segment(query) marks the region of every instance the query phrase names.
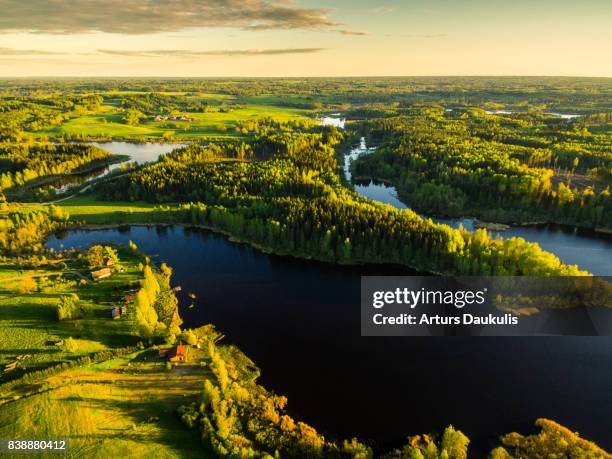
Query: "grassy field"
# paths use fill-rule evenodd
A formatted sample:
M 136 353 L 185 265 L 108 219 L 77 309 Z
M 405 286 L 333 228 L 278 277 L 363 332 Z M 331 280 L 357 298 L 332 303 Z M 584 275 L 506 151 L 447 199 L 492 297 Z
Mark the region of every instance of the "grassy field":
M 75 197 L 57 204 L 69 213 L 71 220 L 93 224 L 124 223 L 129 223 L 153 221 L 159 221 L 157 217 L 162 218 L 161 222 L 164 222 L 163 217 L 164 210 L 157 205 L 145 202 L 121 202 L 97 201 L 93 195 L 84 195 Z
M 160 458 L 194 458 L 211 457 L 203 447 L 196 431 L 187 429 L 181 422 L 176 413 L 178 407 L 196 400 L 209 371 L 200 365 L 198 355 L 194 356 L 192 362 L 167 370 L 164 363 L 155 358 L 156 350 L 140 351 L 126 357 L 65 371 L 40 382 L 33 392 L 0 405 L 0 439 L 62 439 L 67 441 L 69 457 L 107 458 L 111 457 Z M 57 457 L 56 454 L 39 454 L 32 457 Z
M 95 282 L 89 280 L 89 269 L 79 257 L 71 255 L 45 261 L 38 267 L 21 266 L 16 259 L 4 259 L 0 264 L 0 439 L 68 440 L 68 452 L 61 457 L 105 458 L 110 457 L 172 458 L 211 457 L 203 447 L 198 432 L 184 426 L 177 413 L 178 407 L 197 400 L 204 380 L 210 376 L 206 352 L 195 348 L 190 349 L 190 361 L 170 368 L 157 357 L 158 349 L 137 346 L 142 339 L 135 333 L 134 309 L 128 304 L 128 315 L 116 320 L 111 319 L 110 308 L 124 304 L 124 292 L 136 286 L 142 277 L 141 257 L 126 249 L 119 248 L 119 262 L 110 278 Z M 141 219 L 141 214 L 152 213 L 155 207 L 139 203 L 125 203 L 110 206 L 87 197 L 64 203 L 77 217 L 103 220 L 120 214 Z M 74 320 L 58 321 L 57 308 L 61 296 L 77 294 L 86 311 L 84 317 Z M 59 457 L 56 453 L 28 454 L 28 457 Z M 101 355 L 94 364 L 79 357 Z M 100 352 L 125 348 L 130 354 Z M 23 457 L 23 453 L 12 455 L 3 453 L 2 457 Z M 22 207 L 33 210 L 41 205 L 29 204 Z M 32 373 L 47 369 L 44 373 Z
M 71 360 L 81 355 L 106 349 L 135 345 L 139 339 L 133 333 L 131 321 L 126 318 L 115 320 L 110 319 L 111 306 L 120 304 L 127 285 L 142 278 L 137 259 L 121 250 L 121 272 L 117 272 L 111 277 L 97 283 L 83 280 L 90 272 L 77 261 L 66 260 L 66 265 L 55 269 L 23 269 L 9 262 L 0 263 L 0 366 L 16 361 L 18 356 L 29 356 L 19 361 L 18 368 L 6 375 L 0 374 L 0 382 L 17 377 L 26 372 L 37 370 L 61 362 Z M 82 319 L 62 321 L 57 320 L 57 305 L 61 296 L 77 294 L 88 312 Z M 22 291 L 21 284 L 26 277 L 36 281 L 36 291 L 26 293 Z M 75 345 L 71 350 L 54 344 L 72 337 Z
M 309 110 L 297 108 L 277 106 L 278 100 L 265 98 L 258 100 L 254 97 L 252 102 L 238 108 L 233 108 L 226 112 L 194 113 L 180 113 L 192 117 L 192 122 L 178 121 L 163 121 L 143 120 L 140 125 L 133 126 L 125 124 L 122 120 L 123 114 L 111 98 L 95 112 L 89 112 L 72 117 L 60 125 L 40 130 L 31 134 L 35 138 L 63 135 L 86 135 L 92 137 L 105 137 L 135 139 L 163 138 L 170 136 L 175 139 L 181 140 L 215 137 L 239 137 L 243 135 L 235 131 L 236 123 L 266 117 L 271 117 L 280 121 L 284 121 L 312 116 Z M 211 105 L 216 105 L 229 98 L 229 96 L 207 94 L 201 97 L 205 99 L 210 99 Z

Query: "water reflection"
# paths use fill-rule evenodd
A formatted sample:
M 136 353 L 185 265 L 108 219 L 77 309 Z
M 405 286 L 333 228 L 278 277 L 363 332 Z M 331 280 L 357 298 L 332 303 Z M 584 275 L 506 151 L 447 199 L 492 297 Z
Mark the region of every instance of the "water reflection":
M 542 225 L 526 227 L 513 227 L 503 232 L 491 231 L 492 237 L 521 237 L 528 241 L 538 243 L 543 249 L 556 255 L 567 264 L 574 264 L 596 275 L 610 275 L 610 260 L 612 256 L 612 240 L 588 230 L 580 230 L 573 228 L 566 228 L 554 225 Z M 351 165 L 359 156 L 370 154 L 375 151 L 375 147 L 368 147 L 364 138 L 361 138 L 359 145 L 349 151 L 344 158 L 344 175 L 347 181 L 352 183 L 356 192 L 363 196 L 392 206 L 398 209 L 406 209 L 410 207 L 399 199 L 397 191 L 394 186 L 374 180 L 353 180 L 351 173 Z M 452 218 L 430 217 L 434 222 L 448 225 L 456 229 L 462 227 L 470 231 L 474 231 L 478 220 L 474 218 Z
M 105 166 L 88 172 L 83 174 L 76 174 L 59 178 L 52 183 L 55 194 L 63 194 L 86 183 L 102 178 L 113 172 L 121 169 L 127 163 L 135 163 L 139 165 L 157 161 L 160 155 L 168 153 L 178 148 L 185 146 L 184 144 L 152 143 L 135 143 L 116 141 L 111 142 L 93 142 L 90 144 L 117 155 L 123 155 L 129 157 L 121 162 Z

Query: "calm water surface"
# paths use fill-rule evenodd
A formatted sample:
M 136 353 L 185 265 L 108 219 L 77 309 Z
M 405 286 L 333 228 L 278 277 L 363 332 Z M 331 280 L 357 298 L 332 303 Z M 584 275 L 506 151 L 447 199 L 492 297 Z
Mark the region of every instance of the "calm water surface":
M 47 242 L 51 248 L 84 247 L 100 241 L 125 244 L 131 240 L 158 262 L 165 261 L 174 268 L 173 283 L 182 287 L 179 297 L 185 325 L 190 328 L 213 322 L 227 336 L 226 341 L 237 344 L 262 370 L 262 384 L 289 398 L 288 412 L 334 438 L 358 436 L 381 450 L 401 445 L 409 434 L 438 430 L 451 423 L 472 438 L 472 454 L 482 454 L 490 449 L 499 434 L 515 430 L 531 433 L 533 421 L 540 416 L 554 419 L 611 450 L 612 364 L 612 338 L 579 337 L 487 338 L 402 338 L 360 337 L 360 276 L 365 275 L 415 275 L 405 268 L 384 266 L 345 267 L 267 255 L 207 231 L 178 227 L 135 227 L 116 230 L 74 231 L 61 239 L 54 237 Z M 511 228 L 504 236 L 521 236 L 538 243 L 570 263 L 577 263 L 597 274 L 610 274 L 612 242 L 575 232 L 549 228 Z M 405 209 L 392 186 L 367 181 L 354 187 L 362 195 Z M 363 142 L 346 156 L 345 173 L 350 181 L 349 162 L 370 151 Z M 471 219 L 443 221 L 454 226 L 474 227 Z M 189 308 L 191 291 L 196 294 L 195 308 Z
M 438 430 L 451 423 L 470 436 L 477 451 L 485 451 L 499 434 L 513 430 L 531 432 L 533 421 L 540 416 L 555 419 L 605 447 L 612 448 L 610 409 L 612 405 L 612 339 L 576 337 L 490 338 L 385 338 L 360 336 L 359 289 L 361 275 L 411 275 L 409 270 L 384 266 L 346 267 L 267 255 L 209 232 L 179 227 L 163 228 L 132 227 L 120 230 L 74 231 L 62 239 L 50 238 L 48 245 L 56 249 L 63 247 L 84 247 L 99 241 L 126 244 L 131 239 L 144 251 L 174 267 L 173 284 L 182 286 L 180 311 L 188 328 L 212 322 L 227 336 L 226 340 L 236 344 L 262 368 L 262 384 L 289 398 L 289 413 L 333 437 L 359 436 L 382 449 L 400 445 L 408 434 Z M 189 308 L 189 292 L 197 294 L 195 308 Z
M 592 231 L 548 225 L 534 227 L 513 227 L 503 232 L 493 232 L 494 235 L 506 238 L 513 237 L 521 237 L 531 242 L 536 242 L 545 250 L 555 254 L 566 263 L 574 264 L 596 275 L 610 275 L 612 270 L 612 238 L 598 235 Z M 376 149 L 367 146 L 363 137 L 360 144 L 348 152 L 344 158 L 344 173 L 346 180 L 352 183 L 356 192 L 368 198 L 391 205 L 399 209 L 406 209 L 410 207 L 399 199 L 396 188 L 391 185 L 373 180 L 361 181 L 352 180 L 350 169 L 350 164 L 361 155 L 371 154 Z M 473 232 L 477 220 L 472 218 L 459 218 L 453 219 L 432 217 L 432 221 L 449 225 L 454 228 L 461 226 Z
M 145 163 L 158 161 L 160 155 L 168 153 L 185 145 L 181 144 L 155 143 L 134 143 L 117 141 L 111 142 L 91 142 L 91 144 L 117 155 L 126 155 L 130 158 L 122 163 L 118 163 L 102 167 L 86 174 L 76 175 L 59 178 L 54 184 L 56 193 L 64 193 L 75 187 L 100 178 L 105 176 L 112 172 L 121 168 L 121 164 L 129 162 L 136 163 L 140 165 Z

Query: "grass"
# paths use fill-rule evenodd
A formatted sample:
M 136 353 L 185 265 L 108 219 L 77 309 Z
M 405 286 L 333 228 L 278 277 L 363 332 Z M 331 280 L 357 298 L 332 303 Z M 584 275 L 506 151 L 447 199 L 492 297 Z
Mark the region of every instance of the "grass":
M 131 223 L 153 221 L 163 212 L 158 205 L 145 202 L 138 202 L 120 201 L 116 202 L 100 201 L 96 200 L 95 196 L 89 195 L 75 197 L 57 204 L 69 213 L 71 220 L 83 222 L 90 224 L 127 223 Z
M 174 222 L 174 212 L 177 208 L 178 204 L 166 204 L 162 205 L 141 201 L 101 201 L 93 194 L 82 194 L 54 204 L 68 212 L 71 221 L 93 225 L 148 223 L 157 223 L 161 224 Z M 19 203 L 19 211 L 23 213 L 32 212 L 40 208 L 45 204 L 35 203 Z M 5 272 L 0 268 L 0 280 L 5 276 L 13 276 L 13 273 Z M 10 211 L 12 208 L 0 212 L 0 216 Z
M 128 318 L 110 320 L 110 310 L 112 306 L 121 303 L 123 292 L 129 283 L 142 277 L 136 259 L 121 251 L 121 266 L 126 270 L 98 283 L 89 281 L 82 285 L 78 275 L 64 271 L 80 270 L 85 276 L 89 271 L 77 262 L 68 260 L 67 269 L 22 269 L 10 263 L 0 263 L 0 366 L 16 361 L 17 356 L 31 355 L 19 363 L 18 369 L 6 375 L 0 374 L 0 381 L 20 376 L 25 371 L 32 371 L 44 368 L 53 364 L 73 359 L 81 355 L 109 348 L 114 348 L 137 344 L 138 338 L 133 334 L 131 322 Z M 77 293 L 87 311 L 85 316 L 78 320 L 58 321 L 56 310 L 60 296 Z M 22 278 L 35 277 L 39 290 L 31 293 L 20 293 L 19 288 Z M 76 349 L 71 352 L 55 343 L 70 337 L 76 339 Z
M 101 106 L 99 110 L 94 113 L 90 112 L 75 116 L 58 126 L 54 126 L 32 133 L 32 137 L 37 138 L 67 134 L 74 135 L 81 135 L 85 134 L 92 137 L 106 137 L 132 139 L 148 139 L 155 138 L 164 139 L 164 134 L 171 135 L 175 139 L 184 140 L 215 137 L 242 137 L 235 130 L 236 123 L 266 117 L 271 117 L 280 121 L 309 117 L 310 110 L 277 106 L 278 99 L 263 98 L 259 100 L 253 97 L 253 103 L 248 103 L 245 107 L 235 109 L 225 113 L 221 112 L 201 113 L 182 113 L 192 118 L 193 122 L 169 121 L 144 121 L 136 126 L 127 125 L 122 122 L 123 113 L 116 107 L 111 104 Z M 216 105 L 229 96 L 204 94 L 202 98 L 209 99 Z
M 191 363 L 181 364 L 168 371 L 164 362 L 157 359 L 157 349 L 147 349 L 93 364 L 70 368 L 31 382 L 2 387 L 2 383 L 16 379 L 25 374 L 98 351 L 138 344 L 140 338 L 133 333 L 132 310 L 128 308 L 128 317 L 117 320 L 110 319 L 110 306 L 121 304 L 124 292 L 130 284 L 142 277 L 138 258 L 125 250 L 119 250 L 120 268 L 111 277 L 96 283 L 89 281 L 83 283 L 74 270 L 86 275 L 89 270 L 77 259 L 54 260 L 42 268 L 24 268 L 11 261 L 0 262 L 0 369 L 9 363 L 18 362 L 18 369 L 6 374 L 0 373 L 0 439 L 66 440 L 69 446 L 65 457 L 105 458 L 112 457 L 179 458 L 213 457 L 203 447 L 197 430 L 190 430 L 182 424 L 177 414 L 177 407 L 196 401 L 201 390 L 204 379 L 210 376 L 207 366 L 199 364 L 206 356 L 205 351 L 190 349 Z M 79 320 L 57 321 L 56 308 L 60 296 L 75 293 L 87 309 L 86 316 Z M 107 208 L 89 198 L 80 198 L 66 205 L 79 215 L 101 216 L 100 210 Z M 36 278 L 37 290 L 29 293 L 20 292 L 21 281 L 26 278 Z M 139 207 L 144 212 L 151 210 L 151 206 L 125 202 L 118 207 L 124 211 Z M 76 349 L 70 350 L 54 343 L 73 338 Z M 29 453 L 28 457 L 58 457 L 56 453 Z M 23 457 L 2 453 L 3 457 Z M 26 205 L 33 210 L 37 205 Z
M 178 407 L 196 400 L 202 386 L 203 379 L 209 376 L 208 371 L 196 362 L 175 367 L 172 371 L 166 371 L 164 363 L 153 358 L 154 352 L 142 351 L 128 357 L 65 371 L 44 381 L 43 391 L 0 405 L 0 438 L 7 439 L 23 438 L 32 439 L 65 439 L 68 444 L 69 457 L 104 458 L 108 457 L 193 458 L 211 457 L 202 446 L 197 431 L 187 429 L 181 422 L 176 413 Z M 33 457 L 50 457 L 54 454 L 41 454 Z

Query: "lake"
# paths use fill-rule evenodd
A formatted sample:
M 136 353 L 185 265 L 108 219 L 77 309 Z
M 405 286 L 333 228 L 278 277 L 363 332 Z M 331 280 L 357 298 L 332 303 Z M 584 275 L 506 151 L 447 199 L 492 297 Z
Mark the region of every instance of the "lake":
M 90 144 L 117 155 L 126 155 L 130 158 L 121 163 L 117 163 L 102 167 L 84 174 L 73 175 L 59 178 L 53 183 L 57 194 L 65 193 L 73 188 L 103 177 L 116 170 L 120 169 L 122 164 L 129 162 L 140 165 L 145 163 L 158 161 L 160 155 L 168 153 L 176 149 L 184 146 L 184 144 L 154 143 L 150 142 L 146 143 L 134 143 L 119 141 L 114 141 L 110 142 L 92 142 Z
M 70 232 L 64 239 L 50 238 L 49 247 L 85 247 L 98 242 L 126 244 L 131 240 L 158 262 L 164 261 L 174 268 L 173 284 L 182 286 L 179 299 L 186 328 L 213 322 L 231 343 L 238 345 L 262 370 L 261 384 L 289 398 L 289 413 L 335 439 L 356 436 L 382 450 L 402 445 L 407 435 L 440 430 L 451 423 L 472 438 L 472 454 L 488 452 L 498 435 L 512 431 L 532 432 L 536 417 L 552 418 L 608 449 L 612 448 L 610 409 L 612 402 L 612 337 L 578 337 L 482 338 L 360 337 L 360 279 L 362 275 L 410 275 L 416 272 L 399 267 L 377 265 L 348 267 L 268 255 L 204 230 L 175 227 L 128 227 L 119 229 Z M 504 236 L 518 235 L 537 242 L 570 263 L 576 263 L 596 274 L 610 274 L 611 240 L 548 226 L 544 228 L 511 228 Z M 354 186 L 360 194 L 405 209 L 392 186 L 368 181 Z M 345 177 L 350 181 L 350 160 L 372 151 L 363 141 L 345 157 Z M 460 223 L 472 230 L 473 219 L 443 220 L 456 228 Z M 196 293 L 195 308 L 190 308 L 190 292 Z
M 314 426 L 323 433 L 334 438 L 357 436 L 382 449 L 401 445 L 409 434 L 440 430 L 451 423 L 471 437 L 475 453 L 487 450 L 499 434 L 515 430 L 531 432 L 535 418 L 547 417 L 558 421 L 608 449 L 612 448 L 610 409 L 612 401 L 612 338 L 581 337 L 481 338 L 458 337 L 444 338 L 360 337 L 360 275 L 409 275 L 415 272 L 400 267 L 380 266 L 349 267 L 267 255 L 208 231 L 178 227 L 132 227 L 119 229 L 70 232 L 64 239 L 50 238 L 47 245 L 56 249 L 63 247 L 84 247 L 97 242 L 126 244 L 131 239 L 157 262 L 165 261 L 174 268 L 173 285 L 180 285 L 181 314 L 188 328 L 213 323 L 227 336 L 226 341 L 238 345 L 262 370 L 261 384 L 289 398 L 289 414 Z M 195 308 L 190 308 L 189 292 L 196 293 Z

